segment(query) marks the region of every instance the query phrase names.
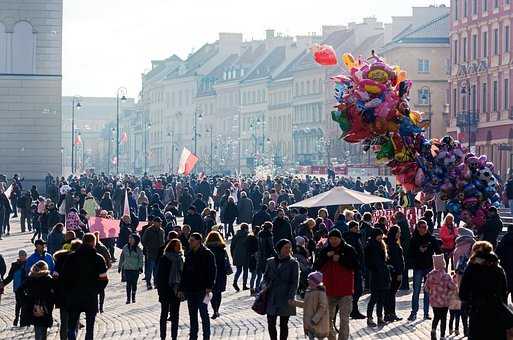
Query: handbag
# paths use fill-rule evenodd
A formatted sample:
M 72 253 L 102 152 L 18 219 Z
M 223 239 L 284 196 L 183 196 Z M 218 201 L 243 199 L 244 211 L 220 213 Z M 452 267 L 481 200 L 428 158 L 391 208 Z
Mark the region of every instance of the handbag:
M 47 307 L 40 303 L 36 303 L 33 307 L 32 313 L 34 317 L 39 318 L 43 317 L 48 314 Z
M 252 310 L 256 312 L 257 314 L 262 315 L 266 315 L 268 298 L 267 293 L 267 289 L 262 289 L 256 296 L 254 301 L 252 305 Z
M 227 256 L 225 256 L 225 267 L 226 275 L 231 275 L 233 274 L 233 270 L 229 260 Z

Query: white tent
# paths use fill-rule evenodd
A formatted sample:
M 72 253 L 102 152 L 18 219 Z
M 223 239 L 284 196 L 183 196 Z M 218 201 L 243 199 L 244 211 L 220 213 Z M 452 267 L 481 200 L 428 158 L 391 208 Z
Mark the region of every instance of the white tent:
M 367 204 L 381 202 L 392 202 L 392 200 L 377 196 L 352 190 L 339 186 L 340 187 L 335 187 L 328 191 L 302 201 L 296 203 L 290 206 L 290 208 L 299 207 L 309 208 L 345 205 Z

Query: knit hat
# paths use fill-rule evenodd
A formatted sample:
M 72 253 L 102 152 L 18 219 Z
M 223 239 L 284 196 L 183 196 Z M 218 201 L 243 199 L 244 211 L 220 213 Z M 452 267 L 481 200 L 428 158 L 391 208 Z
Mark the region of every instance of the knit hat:
M 323 282 L 323 275 L 322 273 L 318 271 L 314 271 L 308 275 L 308 280 L 318 286 L 319 285 Z
M 342 239 L 342 235 L 340 231 L 341 230 L 335 229 L 333 229 L 329 232 L 328 237 L 336 237 Z
M 446 265 L 446 263 L 444 259 L 444 255 L 442 254 L 438 255 L 433 255 L 432 257 L 433 261 L 433 265 L 435 269 L 439 270 L 440 269 L 445 269 Z
M 275 246 L 277 252 L 280 253 L 282 247 L 286 245 L 286 244 L 290 244 L 291 242 L 287 239 L 282 239 L 278 241 Z
M 27 252 L 23 249 L 20 249 L 18 253 L 19 258 L 20 257 L 25 256 L 25 257 L 27 256 Z
M 296 245 L 300 246 L 304 246 L 306 242 L 304 238 L 300 236 L 296 236 L 298 237 L 295 237 L 295 241 Z

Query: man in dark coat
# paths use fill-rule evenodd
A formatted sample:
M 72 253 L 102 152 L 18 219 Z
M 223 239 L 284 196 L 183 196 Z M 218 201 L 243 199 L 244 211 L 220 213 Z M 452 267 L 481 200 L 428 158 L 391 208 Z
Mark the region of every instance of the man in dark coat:
M 201 199 L 203 200 L 204 204 L 208 203 L 208 200 L 212 193 L 211 185 L 209 183 L 207 177 L 204 177 L 200 183 L 199 184 L 198 183 L 197 192 L 202 194 Z M 200 209 L 197 206 L 198 210 Z
M 164 231 L 161 226 L 162 226 L 162 221 L 159 217 L 155 217 L 152 224 L 148 229 L 146 229 L 141 238 L 144 249 L 145 257 L 145 275 L 146 283 L 148 290 L 152 289 L 151 279 L 153 274 L 154 282 L 156 278 L 156 265 L 159 255 L 160 247 L 164 245 L 165 239 Z
M 247 285 L 249 257 L 247 245 L 248 236 L 249 232 L 249 228 L 247 224 L 243 223 L 233 238 L 230 245 L 230 251 L 233 259 L 233 263 L 236 267 L 236 271 L 234 277 L 233 287 L 237 292 L 241 290 L 238 285 L 238 280 L 242 272 L 243 274 L 243 289 L 246 290 L 248 289 Z
M 205 226 L 204 221 L 201 216 L 197 211 L 196 207 L 192 206 L 190 206 L 187 211 L 187 215 L 184 217 L 184 221 L 183 223 L 190 226 L 191 228 L 191 233 L 195 233 L 196 232 L 202 234 L 200 235 L 205 235 L 206 229 L 205 231 Z
M 270 215 L 268 212 L 268 208 L 266 204 L 262 204 L 260 209 L 253 217 L 252 226 L 262 226 L 265 222 L 269 221 L 270 223 L 272 220 Z
M 285 212 L 281 209 L 277 209 L 277 216 L 273 222 L 273 243 L 276 244 L 279 240 L 283 239 L 287 239 L 293 243 L 294 239 L 290 223 L 288 219 L 289 218 L 285 216 Z
M 207 205 L 205 202 L 204 195 L 203 197 L 202 193 L 198 193 L 196 198 L 192 204 L 196 209 L 196 210 L 200 215 L 203 211 L 207 206 Z
M 502 238 L 497 246 L 496 253 L 500 260 L 500 264 L 504 270 L 506 274 L 508 286 L 508 293 L 513 293 L 513 225 L 508 226 L 508 231 Z
M 96 239 L 93 234 L 87 233 L 83 238 L 83 245 L 75 252 L 68 256 L 62 270 L 61 277 L 63 284 L 66 288 L 64 299 L 64 303 L 69 313 L 69 318 L 68 339 L 72 340 L 76 340 L 79 319 L 82 312 L 86 313 L 86 331 L 85 340 L 92 340 L 94 335 L 94 326 L 96 315 L 98 311 L 98 295 L 99 291 L 105 288 L 108 282 L 106 262 L 103 257 L 95 251 Z
M 495 249 L 497 245 L 497 240 L 499 235 L 503 228 L 503 224 L 496 208 L 494 207 L 490 207 L 487 215 L 486 222 L 482 229 L 482 240 L 490 242 Z
M 361 241 L 361 236 L 359 232 L 359 224 L 355 221 L 350 221 L 348 225 L 349 231 L 343 234 L 343 239 L 350 245 L 354 248 L 359 263 L 364 263 L 364 252 L 363 247 Z M 367 317 L 359 311 L 358 304 L 359 299 L 363 293 L 363 278 L 361 270 L 357 269 L 355 272 L 353 302 L 353 306 L 352 311 L 350 315 L 352 319 L 364 319 Z
M 253 212 L 253 203 L 247 196 L 246 192 L 242 191 L 240 197 L 241 197 L 237 204 L 238 212 L 238 223 L 248 223 L 248 224 L 252 222 Z
M 215 257 L 211 251 L 203 245 L 203 238 L 201 234 L 197 233 L 192 233 L 189 239 L 191 249 L 186 254 L 183 272 L 182 280 L 180 284 L 180 292 L 183 292 L 186 298 L 189 311 L 190 323 L 190 340 L 197 340 L 199 327 L 198 322 L 198 311 L 202 321 L 203 339 L 206 340 L 210 338 L 210 322 L 208 312 L 208 304 L 203 303 L 206 295 L 211 294 L 215 283 L 216 271 Z

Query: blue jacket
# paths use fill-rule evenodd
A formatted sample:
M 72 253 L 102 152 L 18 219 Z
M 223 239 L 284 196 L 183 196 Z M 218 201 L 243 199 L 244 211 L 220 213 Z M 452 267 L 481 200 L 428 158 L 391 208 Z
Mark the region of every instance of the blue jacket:
M 27 260 L 26 264 L 25 265 L 25 271 L 28 275 L 32 266 L 36 263 L 41 260 L 45 261 L 49 267 L 50 273 L 54 273 L 54 263 L 52 255 L 46 252 L 42 255 L 41 255 L 35 251 Z
M 26 262 L 23 262 L 17 261 L 12 263 L 7 277 L 4 279 L 3 284 L 6 285 L 10 283 L 12 280 L 13 284 L 13 291 L 17 291 L 19 287 L 23 284 L 27 277 L 27 273 L 25 271 L 25 266 Z

